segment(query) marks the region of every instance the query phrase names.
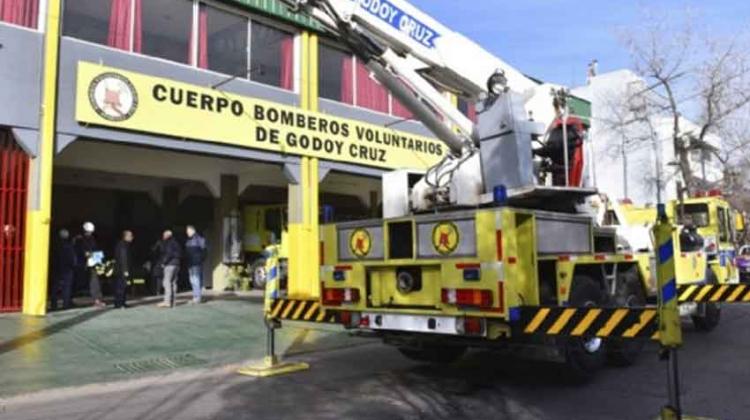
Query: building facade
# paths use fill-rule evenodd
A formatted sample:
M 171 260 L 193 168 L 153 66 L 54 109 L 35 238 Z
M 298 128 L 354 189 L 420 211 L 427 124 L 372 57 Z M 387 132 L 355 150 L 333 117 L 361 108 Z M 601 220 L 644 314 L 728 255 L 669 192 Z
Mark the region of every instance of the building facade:
M 630 70 L 619 70 L 590 77 L 588 85 L 570 91 L 575 95 L 590 102 L 592 111 L 590 137 L 593 157 L 590 161 L 591 179 L 593 185 L 613 199 L 629 199 L 638 204 L 655 204 L 660 200 L 676 199 L 677 194 L 677 183 L 680 179 L 672 140 L 673 120 L 666 116 L 649 116 L 645 118 L 637 118 L 638 106 L 631 98 L 638 97 L 635 93 L 647 90 L 646 82 Z M 707 184 L 714 184 L 722 178 L 722 172 L 719 162 L 707 154 L 692 153 L 690 157 L 692 167 L 697 169 L 695 174 Z M 683 132 L 698 131 L 698 126 L 683 117 L 680 125 Z M 720 139 L 710 136 L 707 141 L 718 148 Z
M 165 227 L 180 232 L 191 223 L 209 239 L 210 255 L 206 270 L 207 286 L 221 290 L 228 286 L 227 260 L 243 206 L 257 204 L 285 204 L 288 208 L 290 276 L 310 276 L 309 285 L 289 292 L 305 297 L 317 293 L 319 213 L 322 206 L 331 207 L 335 216 L 346 219 L 378 215 L 381 173 L 394 168 L 425 168 L 440 160 L 447 150 L 384 89 L 357 58 L 332 39 L 326 38 L 311 20 L 291 14 L 276 0 L 0 0 L 0 99 L 5 105 L 0 112 L 0 222 L 4 228 L 0 244 L 0 310 L 42 315 L 47 307 L 50 251 L 61 228 L 78 234 L 84 221 L 94 222 L 100 248 L 109 256 L 122 229 L 135 231 L 137 260 L 149 261 L 149 248 Z M 469 116 L 473 107 L 457 102 Z

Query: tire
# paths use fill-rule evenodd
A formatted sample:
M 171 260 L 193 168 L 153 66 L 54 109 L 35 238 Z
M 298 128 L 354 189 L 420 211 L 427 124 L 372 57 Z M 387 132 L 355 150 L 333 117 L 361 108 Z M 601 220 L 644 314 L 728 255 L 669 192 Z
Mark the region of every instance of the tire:
M 563 372 L 568 379 L 575 382 L 585 382 L 591 379 L 606 362 L 606 349 L 604 340 L 595 337 L 581 338 L 571 338 L 563 338 L 562 349 L 565 359 L 563 367 Z M 571 307 L 602 306 L 605 301 L 601 288 L 592 278 L 584 275 L 574 275 L 569 302 Z
M 262 290 L 265 289 L 267 274 L 265 271 L 266 258 L 258 258 L 250 265 L 248 269 L 252 279 L 252 284 L 254 289 L 258 289 Z
M 619 307 L 642 307 L 647 305 L 646 297 L 641 280 L 636 271 L 632 269 L 620 275 L 621 280 L 618 285 L 614 296 L 610 299 L 613 305 Z M 616 366 L 629 366 L 634 364 L 637 360 L 645 345 L 645 341 L 636 339 L 609 339 L 607 345 L 607 357 L 609 362 Z
M 450 346 L 428 345 L 420 348 L 404 347 L 399 347 L 398 349 L 403 355 L 412 360 L 425 363 L 442 365 L 449 364 L 456 362 L 464 355 L 467 350 L 465 346 Z
M 691 317 L 694 326 L 697 331 L 705 332 L 709 332 L 715 329 L 719 325 L 721 316 L 721 308 L 719 303 L 700 303 L 698 306 L 698 313 L 702 315 L 695 315 Z M 716 276 L 710 268 L 707 268 L 707 284 L 715 285 L 719 283 Z

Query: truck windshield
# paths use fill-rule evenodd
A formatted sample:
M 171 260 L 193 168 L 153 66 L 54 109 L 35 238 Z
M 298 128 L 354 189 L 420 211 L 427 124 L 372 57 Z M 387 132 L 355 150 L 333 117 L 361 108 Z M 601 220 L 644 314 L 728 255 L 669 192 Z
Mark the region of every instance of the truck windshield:
M 680 218 L 680 224 L 690 226 L 699 227 L 705 227 L 709 226 L 710 219 L 709 216 L 709 209 L 707 204 L 684 204 L 684 216 Z M 681 214 L 678 204 L 677 212 Z

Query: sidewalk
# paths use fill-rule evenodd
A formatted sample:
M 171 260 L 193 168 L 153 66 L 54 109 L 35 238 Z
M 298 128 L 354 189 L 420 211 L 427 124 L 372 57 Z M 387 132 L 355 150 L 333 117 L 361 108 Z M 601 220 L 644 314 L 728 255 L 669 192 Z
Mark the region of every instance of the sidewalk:
M 158 300 L 150 299 L 132 302 L 132 307 L 125 310 L 83 308 L 51 313 L 45 318 L 26 317 L 19 314 L 0 315 L 0 396 L 7 396 L 53 388 L 123 380 L 152 375 L 167 374 L 179 369 L 217 367 L 262 358 L 265 350 L 265 331 L 262 315 L 262 297 L 256 293 L 240 296 L 225 294 L 209 297 L 209 301 L 200 305 L 186 305 L 187 294 L 179 297 L 182 304 L 173 309 L 155 308 Z M 277 354 L 290 355 L 356 345 L 366 341 L 349 336 L 338 326 L 287 324 L 277 332 Z

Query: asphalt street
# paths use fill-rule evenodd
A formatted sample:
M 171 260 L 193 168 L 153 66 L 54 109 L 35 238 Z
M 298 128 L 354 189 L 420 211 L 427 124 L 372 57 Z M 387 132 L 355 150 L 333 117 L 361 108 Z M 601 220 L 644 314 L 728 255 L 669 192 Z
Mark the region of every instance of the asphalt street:
M 410 362 L 393 349 L 373 341 L 345 349 L 305 354 L 293 358 L 311 363 L 310 371 L 272 378 L 257 379 L 234 374 L 237 366 L 187 371 L 129 381 L 53 390 L 13 397 L 0 402 L 0 418 L 5 419 L 236 419 L 621 419 L 653 419 L 666 401 L 665 363 L 658 360 L 656 345 L 649 345 L 637 365 L 627 368 L 605 368 L 589 384 L 573 385 L 561 379 L 552 366 L 536 362 L 525 362 L 486 352 L 472 352 L 463 361 L 450 366 L 436 367 Z M 685 413 L 723 419 L 745 419 L 750 411 L 750 399 L 743 397 L 750 386 L 750 327 L 750 307 L 725 307 L 721 326 L 710 334 L 697 333 L 686 323 L 684 348 L 680 350 L 683 407 Z

